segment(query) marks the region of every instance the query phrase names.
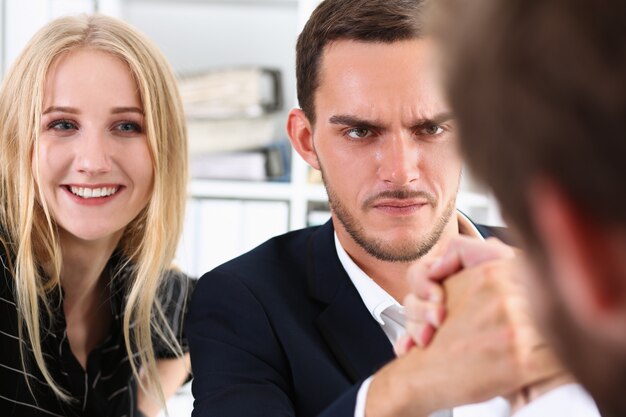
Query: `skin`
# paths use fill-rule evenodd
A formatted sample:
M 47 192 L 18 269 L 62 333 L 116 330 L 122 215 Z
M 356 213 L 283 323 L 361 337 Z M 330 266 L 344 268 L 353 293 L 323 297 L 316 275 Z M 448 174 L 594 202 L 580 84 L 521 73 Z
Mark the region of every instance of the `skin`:
M 410 278 L 421 274 L 428 265 L 445 253 L 445 248 L 460 234 L 453 211 L 461 170 L 461 161 L 457 152 L 453 118 L 440 90 L 434 63 L 434 46 L 428 38 L 389 43 L 369 43 L 346 40 L 336 41 L 326 47 L 322 57 L 319 87 L 315 94 L 315 124 L 311 123 L 300 109 L 290 111 L 287 128 L 295 150 L 314 168 L 322 171 L 331 203 L 332 219 L 339 241 L 350 256 L 375 282 L 400 302 L 411 292 Z M 560 369 L 551 356 L 534 354 L 532 348 L 536 343 L 533 333 L 519 327 L 519 318 L 526 314 L 512 277 L 513 269 L 510 263 L 493 261 L 473 269 L 464 278 L 450 281 L 448 315 L 437 339 L 428 349 L 413 349 L 376 373 L 367 395 L 366 416 L 425 416 L 437 410 L 472 403 L 517 391 L 531 382 L 545 378 Z M 473 377 L 482 374 L 480 384 Z
M 48 73 L 45 85 L 40 139 L 34 166 L 39 168 L 38 186 L 43 194 L 59 233 L 63 257 L 61 284 L 64 290 L 64 307 L 68 338 L 72 352 L 84 369 L 90 353 L 104 340 L 109 330 L 111 315 L 107 282 L 102 273 L 125 228 L 146 206 L 152 193 L 154 172 L 144 128 L 143 107 L 134 81 L 127 65 L 118 58 L 103 52 L 87 49 L 80 49 L 60 56 L 54 61 Z M 166 394 L 171 394 L 173 386 L 179 387 L 187 372 L 181 361 L 176 361 L 176 366 L 158 364 L 165 382 Z M 112 195 L 95 198 L 85 198 L 85 190 L 103 190 L 116 190 Z M 148 405 L 141 392 L 139 406 L 148 415 L 155 415 L 159 411 Z

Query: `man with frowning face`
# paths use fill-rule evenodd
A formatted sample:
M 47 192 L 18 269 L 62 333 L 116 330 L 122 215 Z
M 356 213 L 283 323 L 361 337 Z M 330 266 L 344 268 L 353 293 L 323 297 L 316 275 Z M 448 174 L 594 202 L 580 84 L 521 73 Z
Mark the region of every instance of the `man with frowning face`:
M 585 1 L 545 0 L 541 2 L 480 0 L 468 7 L 463 1 L 444 1 L 436 33 L 443 45 L 450 96 L 459 117 L 464 151 L 478 176 L 492 186 L 507 216 L 521 236 L 529 255 L 529 289 L 538 321 L 564 361 L 594 397 L 603 416 L 626 416 L 626 238 L 625 191 L 626 119 L 626 6 L 623 1 Z M 450 22 L 464 22 L 451 31 Z
M 494 230 L 476 225 L 454 209 L 462 165 L 456 149 L 455 122 L 439 88 L 433 61 L 434 43 L 421 32 L 423 2 L 400 0 L 326 0 L 316 9 L 299 38 L 297 48 L 298 97 L 301 107 L 290 112 L 287 128 L 295 150 L 314 168 L 322 172 L 333 216 L 325 226 L 303 229 L 270 240 L 256 249 L 205 274 L 198 284 L 187 323 L 194 375 L 195 416 L 396 416 L 409 415 L 422 416 L 503 395 L 517 396 L 562 372 L 527 318 L 526 303 L 516 279 L 511 276 L 513 251 L 500 243 L 490 249 L 507 258 L 470 267 L 448 280 L 448 317 L 427 349 L 414 348 L 395 361 L 392 344 L 404 331 L 403 298 L 411 292 L 409 277 L 416 275 L 443 253 L 449 242 L 462 234 L 481 240 Z M 482 416 L 509 416 L 509 404 L 498 398 L 477 411 Z M 456 408 L 455 415 L 470 415 L 471 409 Z M 430 320 L 437 325 L 443 318 L 435 313 Z
M 435 80 L 430 59 L 432 46 L 428 39 L 409 39 L 388 44 L 346 40 L 335 41 L 324 50 L 319 77 L 321 81 L 315 95 L 315 114 L 308 119 L 303 109 L 291 111 L 288 128 L 296 149 L 313 168 L 321 170 L 328 194 L 338 239 L 351 257 L 361 259 L 373 270 L 382 270 L 391 294 L 400 292 L 406 283 L 393 277 L 388 268 L 407 269 L 415 260 L 431 258 L 436 254 L 432 247 L 443 246 L 445 238 L 458 233 L 458 224 L 453 217 L 461 170 L 461 162 L 456 150 L 454 123 Z

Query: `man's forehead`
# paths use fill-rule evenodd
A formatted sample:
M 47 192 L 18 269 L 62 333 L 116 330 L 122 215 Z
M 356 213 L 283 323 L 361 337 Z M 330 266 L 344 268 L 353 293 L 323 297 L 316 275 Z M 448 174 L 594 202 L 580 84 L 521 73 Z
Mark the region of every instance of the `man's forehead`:
M 432 54 L 435 44 L 431 38 L 414 38 L 412 39 L 386 43 L 349 40 L 338 40 L 327 46 L 319 70 L 318 78 L 319 83 L 314 93 L 316 119 L 327 123 L 331 117 L 339 115 L 356 116 L 378 126 L 401 123 L 406 126 L 412 126 L 423 120 L 431 120 L 444 113 L 450 113 L 450 109 L 445 99 Z
M 402 53 L 411 55 L 415 57 L 422 57 L 429 60 L 436 49 L 436 43 L 434 39 L 430 37 L 416 37 L 389 42 L 377 41 L 370 41 L 351 39 L 337 39 L 327 43 L 324 47 L 320 59 L 320 69 L 324 67 L 324 63 L 330 58 L 334 57 L 364 55 L 383 55 L 395 50 L 402 50 Z
M 429 90 L 428 94 L 432 95 L 440 86 L 438 71 L 435 58 L 433 42 L 426 39 L 414 39 L 407 41 L 401 41 L 390 43 L 380 43 L 345 40 L 336 41 L 325 50 L 320 63 L 318 77 L 319 84 L 317 90 L 340 90 L 344 93 L 351 90 L 355 93 L 360 92 L 365 93 L 377 87 L 388 89 L 388 94 L 401 94 L 404 90 L 418 86 Z

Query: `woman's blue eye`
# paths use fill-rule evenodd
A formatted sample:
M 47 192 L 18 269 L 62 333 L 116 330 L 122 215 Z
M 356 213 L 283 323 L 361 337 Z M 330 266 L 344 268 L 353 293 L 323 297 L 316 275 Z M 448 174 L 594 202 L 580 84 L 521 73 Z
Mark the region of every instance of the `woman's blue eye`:
M 52 122 L 48 127 L 56 130 L 67 130 L 76 129 L 76 127 L 72 122 L 65 120 L 60 120 L 58 121 Z
M 122 132 L 126 133 L 130 133 L 135 132 L 139 133 L 143 130 L 139 124 L 132 122 L 125 122 L 117 125 L 117 129 Z

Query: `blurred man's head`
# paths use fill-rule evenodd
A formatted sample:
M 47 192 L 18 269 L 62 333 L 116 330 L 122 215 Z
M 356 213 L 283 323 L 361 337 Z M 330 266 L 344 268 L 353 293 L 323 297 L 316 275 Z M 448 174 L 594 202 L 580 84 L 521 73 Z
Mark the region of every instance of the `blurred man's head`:
M 456 226 L 452 219 L 461 169 L 450 112 L 445 101 L 432 63 L 434 50 L 432 39 L 422 38 L 420 14 L 423 2 L 412 0 L 325 0 L 314 12 L 299 38 L 297 48 L 297 76 L 299 101 L 302 108 L 291 111 L 288 126 L 289 133 L 295 148 L 311 166 L 321 171 L 329 196 L 335 226 L 340 239 L 354 257 L 354 249 L 380 260 L 390 262 L 411 262 L 423 256 L 438 242 L 444 231 Z
M 537 0 L 442 0 L 435 16 L 435 31 L 444 48 L 444 62 L 450 101 L 458 119 L 463 151 L 474 173 L 491 185 L 509 222 L 519 231 L 528 248 L 536 274 L 533 284 L 540 324 L 546 328 L 569 365 L 594 396 L 607 416 L 626 415 L 626 284 L 626 139 L 626 3 L 622 0 Z

